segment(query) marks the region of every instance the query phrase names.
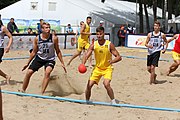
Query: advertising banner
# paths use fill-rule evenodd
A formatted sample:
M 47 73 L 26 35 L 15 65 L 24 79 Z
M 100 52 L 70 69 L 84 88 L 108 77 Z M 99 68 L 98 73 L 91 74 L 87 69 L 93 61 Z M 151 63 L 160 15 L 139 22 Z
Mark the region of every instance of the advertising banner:
M 14 21 L 16 24 L 18 28 L 20 33 L 27 33 L 27 29 L 30 28 L 32 28 L 33 32 L 36 32 L 37 34 L 37 25 L 40 21 L 36 19 L 29 20 L 21 19 L 15 19 Z M 51 29 L 55 30 L 58 34 L 59 33 L 61 28 L 60 27 L 60 20 L 43 20 L 46 22 L 50 23 L 51 27 Z M 7 25 L 10 21 L 10 19 L 2 19 L 3 24 L 6 26 L 7 26 Z
M 147 36 L 145 35 L 127 35 L 126 42 L 127 40 L 127 47 L 142 48 L 148 48 L 144 46 L 146 45 L 145 44 Z M 174 46 L 174 42 L 176 41 L 173 41 L 169 43 L 168 48 L 170 50 L 172 50 Z M 169 39 L 172 37 L 167 37 L 165 38 Z

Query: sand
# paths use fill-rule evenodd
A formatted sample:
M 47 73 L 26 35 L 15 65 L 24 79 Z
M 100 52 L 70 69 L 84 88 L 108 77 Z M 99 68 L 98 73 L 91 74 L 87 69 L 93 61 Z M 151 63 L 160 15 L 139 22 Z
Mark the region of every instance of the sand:
M 171 64 L 172 62 L 171 53 L 169 52 L 161 55 L 161 58 L 170 60 L 170 62 L 164 61 L 159 61 L 159 67 L 156 69 L 158 84 L 154 85 L 149 85 L 149 74 L 146 70 L 146 60 L 145 60 L 147 53 L 147 49 L 137 49 L 121 47 L 117 48 L 121 55 L 126 56 L 135 56 L 142 59 L 136 59 L 123 57 L 123 60 L 115 64 L 114 65 L 114 69 L 113 78 L 111 84 L 115 94 L 116 99 L 124 102 L 129 104 L 136 105 L 151 106 L 161 108 L 169 108 L 180 109 L 180 98 L 179 89 L 180 83 L 179 76 L 180 78 L 179 69 L 173 73 L 169 76 L 163 75 Z M 155 110 L 140 109 L 120 107 L 105 106 L 99 105 L 91 105 L 68 102 L 64 102 L 55 100 L 44 99 L 6 94 L 3 93 L 3 110 L 4 120 L 180 120 L 180 113 L 176 112 Z M 80 100 L 84 100 L 84 93 L 87 82 L 92 70 L 88 66 L 86 74 L 79 74 L 77 68 L 80 63 L 79 58 L 76 58 L 67 69 L 68 73 L 65 74 L 58 59 L 56 59 L 56 65 L 52 73 L 50 82 L 46 91 L 45 95 L 62 97 L 76 99 Z M 4 78 L 0 77 L 1 86 L 2 90 L 14 91 L 17 92 L 22 86 L 22 82 L 26 71 L 21 71 L 22 67 L 27 61 L 27 59 L 21 59 L 17 60 L 4 60 L 1 65 L 0 68 L 1 69 L 12 77 L 9 85 L 3 85 Z M 27 93 L 34 94 L 40 94 L 41 86 L 42 81 L 44 73 L 43 68 L 42 68 L 32 76 L 30 83 L 27 90 Z M 103 79 L 100 80 L 99 86 L 95 85 L 92 90 L 91 101 L 111 102 L 102 83 Z M 4 58 L 21 57 L 27 56 L 29 55 L 28 51 L 10 51 L 10 53 L 4 55 Z M 72 54 L 77 51 L 73 49 L 64 50 L 63 48 L 62 53 L 65 54 Z M 63 58 L 66 64 L 70 57 L 68 56 Z

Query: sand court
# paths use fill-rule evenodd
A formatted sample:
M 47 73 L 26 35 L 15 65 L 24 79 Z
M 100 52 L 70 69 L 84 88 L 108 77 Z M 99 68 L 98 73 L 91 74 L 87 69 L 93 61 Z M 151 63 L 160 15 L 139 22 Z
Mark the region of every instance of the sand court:
M 117 120 L 134 120 L 139 119 L 144 120 L 165 120 L 180 119 L 180 113 L 176 112 L 159 111 L 139 109 L 126 108 L 122 107 L 115 107 L 95 105 L 87 105 L 75 103 L 66 102 L 62 102 L 37 98 L 29 97 L 22 97 L 14 95 L 3 94 L 3 104 L 4 116 L 5 120 L 25 120 L 37 119 L 50 120 L 50 119 L 57 120 L 76 120 L 74 119 L 83 120 L 101 119 L 104 120 L 110 119 Z M 171 62 L 163 61 L 159 61 L 159 66 L 156 70 L 158 77 L 157 75 L 158 84 L 154 85 L 149 85 L 149 74 L 146 70 L 146 60 L 140 59 L 122 57 L 124 58 L 121 62 L 114 64 L 114 71 L 112 81 L 111 83 L 114 90 L 115 96 L 116 98 L 129 104 L 138 105 L 150 106 L 162 108 L 170 108 L 179 109 L 180 104 L 180 100 L 179 89 L 180 83 L 179 78 L 180 74 L 179 68 L 173 73 L 169 76 L 164 76 L 162 73 L 166 71 L 171 64 Z M 87 81 L 91 73 L 91 68 L 87 67 L 87 72 L 84 74 L 80 74 L 77 69 L 80 62 L 79 58 L 76 58 L 67 69 L 68 73 L 66 75 L 58 60 L 56 60 L 56 65 L 51 75 L 51 79 L 46 91 L 45 95 L 62 97 L 83 100 L 85 99 L 84 94 L 85 89 Z M 11 75 L 10 85 L 1 84 L 2 90 L 14 91 L 17 92 L 22 86 L 22 82 L 26 71 L 21 71 L 22 67 L 27 61 L 27 59 L 20 59 L 18 60 L 4 60 L 1 65 L 0 68 Z M 40 94 L 41 86 L 42 81 L 44 73 L 44 69 L 43 67 L 31 77 L 31 80 L 26 93 L 35 94 Z M 102 78 L 98 86 L 95 85 L 92 89 L 92 95 L 91 100 L 96 101 L 107 102 L 111 102 L 102 83 Z M 146 58 L 147 54 L 145 49 L 140 49 L 126 48 L 117 48 L 121 55 L 130 56 L 134 56 L 144 58 Z M 8 58 L 28 56 L 29 55 L 28 51 L 9 51 L 11 53 L 5 54 L 4 58 Z M 73 54 L 75 51 L 75 49 L 70 49 L 64 50 L 63 48 L 62 53 L 65 54 Z M 172 59 L 170 54 L 161 55 L 161 59 Z M 70 55 L 64 58 L 65 64 L 70 59 Z M 0 77 L 1 83 L 6 79 Z

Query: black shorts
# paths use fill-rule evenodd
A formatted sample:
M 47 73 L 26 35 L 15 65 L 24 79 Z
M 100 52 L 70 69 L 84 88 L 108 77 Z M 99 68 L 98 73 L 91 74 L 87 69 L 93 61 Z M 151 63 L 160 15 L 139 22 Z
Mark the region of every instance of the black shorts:
M 158 63 L 160 56 L 161 51 L 158 51 L 152 54 L 147 56 L 147 66 L 149 66 L 153 65 L 157 67 L 158 67 Z
M 0 64 L 2 62 L 2 58 L 4 54 L 4 48 L 0 48 Z
M 55 61 L 51 60 L 46 61 L 48 60 L 43 60 L 37 56 L 36 56 L 32 63 L 31 64 L 28 69 L 32 69 L 34 71 L 39 71 L 37 70 L 43 66 L 45 67 L 45 70 L 47 66 L 49 66 L 53 69 L 55 65 Z

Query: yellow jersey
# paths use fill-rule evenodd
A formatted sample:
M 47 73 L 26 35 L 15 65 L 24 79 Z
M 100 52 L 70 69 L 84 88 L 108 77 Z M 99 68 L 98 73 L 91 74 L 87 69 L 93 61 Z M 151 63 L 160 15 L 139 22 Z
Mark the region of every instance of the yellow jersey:
M 112 60 L 112 53 L 110 51 L 110 43 L 112 43 L 108 40 L 107 39 L 103 45 L 99 45 L 98 41 L 95 41 L 94 44 L 94 51 L 96 63 L 96 67 L 98 67 L 100 69 L 106 69 L 112 67 L 112 66 L 108 61 L 108 60 Z
M 83 35 L 81 33 L 78 39 L 78 42 L 89 42 L 89 35 Z M 86 23 L 85 22 L 86 26 L 84 32 L 90 33 L 90 26 Z

